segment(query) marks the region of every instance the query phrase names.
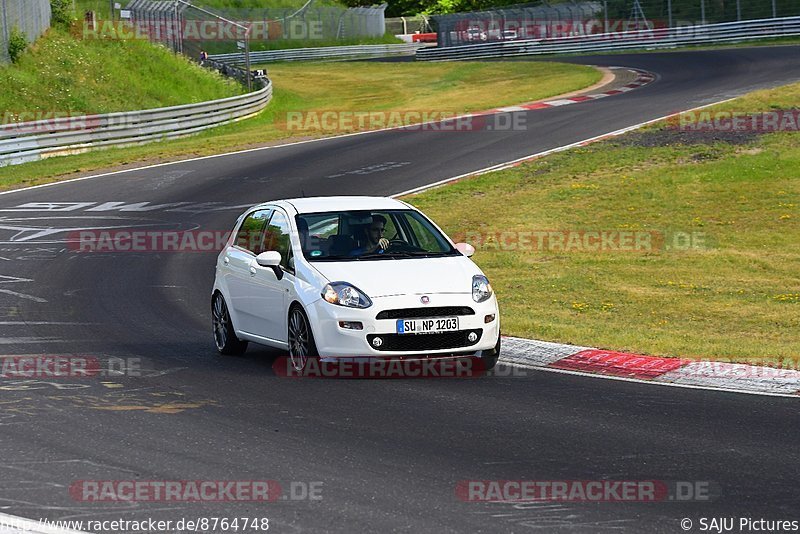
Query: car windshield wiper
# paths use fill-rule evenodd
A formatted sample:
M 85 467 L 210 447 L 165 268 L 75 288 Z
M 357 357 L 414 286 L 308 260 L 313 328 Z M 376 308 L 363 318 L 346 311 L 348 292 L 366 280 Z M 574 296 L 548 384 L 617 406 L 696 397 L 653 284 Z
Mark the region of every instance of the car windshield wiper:
M 362 258 L 358 256 L 342 255 L 334 255 L 332 256 L 314 257 L 306 258 L 310 261 L 342 261 L 359 260 Z
M 415 256 L 433 257 L 451 255 L 451 252 L 444 252 L 422 251 L 410 251 L 406 253 Z
M 387 251 L 382 253 L 374 252 L 354 256 L 346 255 L 341 255 L 317 257 L 306 258 L 311 261 L 348 261 L 366 259 L 373 259 L 407 257 L 405 258 L 418 257 L 434 257 L 460 255 L 460 252 L 456 251 L 442 252 L 412 251 Z
M 367 259 L 365 258 L 374 259 L 401 257 L 412 257 L 411 253 L 405 252 L 396 251 L 394 252 L 385 252 L 381 253 L 375 252 L 368 253 L 358 256 L 358 258 Z

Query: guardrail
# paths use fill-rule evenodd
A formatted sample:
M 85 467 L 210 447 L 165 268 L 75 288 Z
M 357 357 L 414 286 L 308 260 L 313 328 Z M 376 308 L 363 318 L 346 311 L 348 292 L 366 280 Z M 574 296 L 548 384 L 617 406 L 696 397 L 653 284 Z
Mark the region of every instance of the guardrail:
M 418 43 L 409 44 L 358 45 L 288 49 L 250 52 L 250 62 L 254 65 L 277 61 L 330 60 L 348 59 L 366 57 L 379 57 L 395 55 L 412 55 L 426 45 Z M 240 65 L 244 63 L 244 57 L 242 53 L 231 53 L 229 54 L 218 54 L 210 56 L 212 59 L 230 64 Z
M 0 167 L 24 163 L 60 155 L 76 154 L 100 147 L 120 147 L 189 135 L 211 128 L 250 117 L 262 111 L 272 98 L 272 82 L 264 77 L 254 79 L 260 87 L 252 93 L 201 103 L 137 111 L 68 117 L 30 122 L 0 125 Z
M 632 49 L 657 49 L 706 44 L 720 44 L 770 38 L 796 36 L 800 35 L 800 17 L 787 17 L 785 18 L 769 19 L 647 30 L 643 30 L 620 33 L 608 33 L 540 40 L 512 40 L 450 47 L 419 49 L 415 59 L 425 61 L 466 60 L 530 55 L 559 54 L 613 51 Z

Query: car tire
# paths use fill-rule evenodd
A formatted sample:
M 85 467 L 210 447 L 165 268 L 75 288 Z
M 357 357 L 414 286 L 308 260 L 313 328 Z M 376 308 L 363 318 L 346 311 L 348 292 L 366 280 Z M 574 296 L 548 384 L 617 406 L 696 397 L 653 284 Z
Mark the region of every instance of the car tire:
M 294 305 L 290 309 L 287 322 L 289 353 L 289 362 L 295 371 L 302 371 L 306 369 L 309 358 L 317 358 L 318 354 L 313 335 L 307 316 L 302 308 L 298 305 Z
M 480 358 L 482 365 L 484 371 L 489 371 L 493 369 L 496 365 L 498 361 L 500 353 L 501 343 L 501 337 L 498 335 L 498 339 L 494 349 L 488 351 L 484 351 Z
M 224 298 L 221 293 L 216 292 L 212 300 L 212 318 L 213 332 L 216 346 L 219 353 L 223 355 L 242 355 L 246 350 L 249 342 L 238 339 Z

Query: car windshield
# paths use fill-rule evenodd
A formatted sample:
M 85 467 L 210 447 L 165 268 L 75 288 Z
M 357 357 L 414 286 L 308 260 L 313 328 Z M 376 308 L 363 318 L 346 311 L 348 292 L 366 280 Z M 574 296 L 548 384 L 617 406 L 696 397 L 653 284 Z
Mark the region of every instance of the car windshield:
M 396 258 L 431 257 L 460 254 L 440 231 L 424 216 L 413 210 L 386 210 L 382 211 L 348 211 L 317 213 L 297 215 L 296 219 L 304 257 L 310 261 L 345 261 L 378 260 Z

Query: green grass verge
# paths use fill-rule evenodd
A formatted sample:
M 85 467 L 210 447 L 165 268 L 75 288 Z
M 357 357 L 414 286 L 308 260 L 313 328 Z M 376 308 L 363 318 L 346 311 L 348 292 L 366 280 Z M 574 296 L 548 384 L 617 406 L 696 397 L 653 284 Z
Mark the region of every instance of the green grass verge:
M 167 106 L 206 101 L 240 94 L 244 91 L 240 85 L 196 65 L 164 48 L 142 41 L 98 40 L 89 41 L 77 39 L 63 31 L 52 29 L 24 53 L 17 64 L 0 68 L 0 109 L 12 115 L 30 111 L 65 113 L 102 113 Z
M 463 112 L 531 101 L 579 89 L 596 83 L 601 77 L 600 72 L 590 67 L 552 63 L 510 63 L 490 62 L 438 64 L 349 63 L 345 69 L 339 63 L 289 63 L 271 66 L 269 71 L 275 87 L 274 100 L 263 113 L 254 118 L 214 129 L 194 137 L 121 149 L 98 150 L 84 154 L 54 158 L 23 165 L 0 168 L 0 188 L 5 189 L 54 181 L 77 173 L 110 168 L 129 163 L 149 163 L 217 153 L 266 144 L 279 140 L 345 132 L 350 130 L 329 132 L 286 130 L 287 113 L 291 111 L 361 111 L 406 110 Z M 484 80 L 492 80 L 492 92 L 484 91 Z
M 410 197 L 410 202 L 422 209 L 452 235 L 479 231 L 482 241 L 474 258 L 491 279 L 500 300 L 504 334 L 647 354 L 772 363 L 800 362 L 800 132 L 759 135 L 741 145 L 727 142 L 652 142 L 680 137 L 660 126 L 535 161 L 510 170 L 487 174 Z M 534 237 L 526 250 L 511 250 L 513 240 L 499 233 L 551 230 L 636 230 L 662 232 L 672 249 L 657 247 L 649 252 L 566 252 Z M 800 93 L 800 84 L 758 92 L 713 109 L 747 112 L 796 108 Z M 699 248 L 685 249 L 673 240 L 679 231 L 694 236 Z

